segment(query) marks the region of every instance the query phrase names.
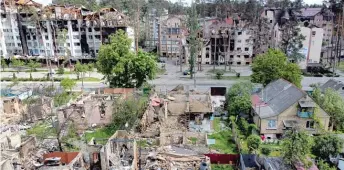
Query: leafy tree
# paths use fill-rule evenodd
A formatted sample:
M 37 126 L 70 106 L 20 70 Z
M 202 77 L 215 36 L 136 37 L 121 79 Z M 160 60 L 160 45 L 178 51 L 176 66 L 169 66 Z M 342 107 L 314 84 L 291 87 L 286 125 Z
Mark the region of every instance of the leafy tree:
M 30 68 L 30 72 L 36 71 L 36 67 L 37 68 L 41 66 L 40 63 L 33 60 L 30 60 L 28 64 L 26 65 Z
M 222 77 L 224 73 L 224 71 L 222 70 L 217 70 L 215 74 L 216 74 L 216 78 L 218 79 L 222 79 Z
M 282 5 L 282 9 L 280 13 L 277 17 L 277 21 L 280 27 L 281 35 L 281 41 L 279 46 L 283 52 L 287 55 L 289 59 L 294 61 L 297 62 L 304 59 L 304 56 L 299 53 L 299 51 L 302 47 L 302 41 L 306 38 L 300 33 L 301 31 L 299 25 L 299 21 L 297 17 L 297 15 L 302 11 L 300 11 L 302 7 L 302 0 L 299 0 L 292 2 L 289 0 L 285 0 L 280 3 L 284 4 Z
M 98 71 L 105 75 L 105 77 L 110 84 L 110 87 L 139 87 L 145 82 L 149 79 L 153 79 L 157 68 L 156 60 L 155 62 L 154 57 L 145 52 L 139 51 L 137 55 L 132 51 L 130 49 L 131 41 L 123 30 L 118 30 L 115 35 L 110 35 L 110 43 L 101 46 L 99 52 L 97 66 Z
M 11 60 L 12 64 L 12 67 L 16 68 L 18 72 L 20 71 L 25 64 L 24 62 L 18 59 L 13 59 Z
M 31 80 L 33 80 L 32 73 L 30 73 L 29 77 L 30 75 L 29 80 L 33 81 Z
M 257 135 L 250 135 L 247 139 L 247 145 L 249 149 L 251 152 L 255 150 L 259 149 L 261 142 L 261 138 Z
M 316 102 L 320 105 L 322 109 L 331 116 L 330 121 L 334 129 L 339 130 L 343 130 L 344 128 L 344 101 L 340 94 L 332 89 L 328 88 L 323 95 L 322 93 L 321 93 L 319 88 L 315 88 L 314 93 L 313 91 L 312 96 Z
M 1 59 L 1 66 L 3 71 L 5 71 L 5 68 L 8 67 L 8 66 L 4 58 L 2 56 Z
M 282 146 L 282 155 L 284 160 L 288 165 L 292 165 L 301 161 L 304 165 L 308 166 L 309 164 L 308 157 L 311 151 L 311 149 L 313 145 L 313 141 L 311 137 L 307 134 L 305 132 L 296 130 L 297 129 L 293 129 L 291 130 L 286 132 L 286 137 L 283 141 Z
M 86 71 L 87 73 L 87 67 L 89 66 L 79 63 L 81 62 L 77 62 L 77 64 L 75 66 L 74 72 L 76 73 L 77 77 L 77 79 L 79 79 L 81 75 L 82 85 L 82 89 L 84 85 L 83 84 L 84 79 L 85 75 Z
M 236 115 L 241 113 L 246 114 L 248 114 L 251 108 L 251 92 L 253 87 L 251 83 L 241 82 L 233 85 L 229 90 L 226 96 L 226 101 L 225 106 L 229 113 L 233 115 L 233 114 L 237 114 Z
M 59 68 L 58 66 L 57 74 L 63 75 L 64 73 L 64 69 L 61 65 Z
M 87 67 L 87 71 L 89 74 L 89 78 L 94 69 L 94 65 L 95 67 L 94 63 L 88 63 L 86 69 Z
M 338 137 L 334 135 L 330 134 L 325 134 L 327 135 L 323 135 L 315 137 L 315 141 L 316 141 L 312 149 L 312 153 L 321 159 L 328 160 L 331 155 L 334 156 L 335 156 L 340 153 L 341 150 L 343 146 L 343 141 Z
M 76 81 L 73 80 L 69 78 L 64 78 L 60 83 L 60 84 L 63 88 L 65 90 L 69 90 L 71 92 L 73 87 L 76 85 Z
M 320 170 L 337 170 L 337 168 L 333 167 L 332 168 L 329 164 L 322 160 L 320 160 L 317 165 Z
M 271 82 L 280 78 L 283 78 L 289 81 L 294 84 L 298 87 L 301 87 L 301 78 L 302 80 L 301 71 L 297 64 L 288 62 L 287 59 L 286 55 L 280 51 L 279 50 L 269 49 L 267 53 L 258 56 L 254 61 L 252 65 L 252 69 L 253 73 L 251 76 L 253 82 L 257 83 L 261 83 L 265 86 Z
M 197 57 L 199 41 L 197 36 L 199 29 L 199 27 L 197 17 L 196 4 L 194 3 L 192 3 L 190 12 L 189 13 L 188 25 L 190 32 L 189 40 L 190 52 L 189 64 L 190 76 L 191 80 L 194 76 L 195 70 L 196 57 Z

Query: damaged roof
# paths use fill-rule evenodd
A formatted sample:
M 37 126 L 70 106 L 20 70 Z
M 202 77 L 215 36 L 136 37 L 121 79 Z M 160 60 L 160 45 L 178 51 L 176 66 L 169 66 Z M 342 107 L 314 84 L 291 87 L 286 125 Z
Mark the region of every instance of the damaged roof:
M 263 89 L 257 94 L 253 95 L 251 98 L 252 102 L 252 106 L 257 114 L 262 118 L 266 118 L 276 116 L 278 115 L 287 109 L 291 106 L 296 103 L 307 94 L 303 91 L 301 90 L 291 83 L 283 79 L 279 79 L 275 81 L 270 83 Z
M 43 155 L 43 159 L 46 160 L 48 158 L 61 158 L 60 162 L 67 165 L 71 162 L 76 158 L 79 153 L 80 152 L 51 152 L 53 153 L 48 153 Z

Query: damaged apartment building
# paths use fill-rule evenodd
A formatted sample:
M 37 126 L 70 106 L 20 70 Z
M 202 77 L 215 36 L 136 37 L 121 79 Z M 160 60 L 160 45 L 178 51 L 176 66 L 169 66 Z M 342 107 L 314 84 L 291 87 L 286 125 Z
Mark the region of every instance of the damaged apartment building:
M 42 7 L 42 5 L 30 0 L 6 0 L 1 2 L 1 21 L 0 26 L 1 44 L 1 55 L 7 58 L 15 55 L 24 56 L 38 56 L 44 59 L 46 57 L 64 60 L 65 56 L 70 56 L 75 59 L 83 58 L 87 59 L 96 57 L 101 44 L 109 42 L 109 35 L 114 33 L 118 30 L 123 30 L 128 33 L 129 38 L 133 39 L 134 34 L 132 29 L 128 26 L 128 18 L 122 13 L 113 8 L 103 8 L 96 12 L 88 10 L 83 7 L 53 5 Z M 131 47 L 134 49 L 134 42 Z
M 223 20 L 216 19 L 199 20 L 206 23 L 202 23 L 203 37 L 207 42 L 203 47 L 198 57 L 201 64 L 215 64 L 220 65 L 224 64 L 229 65 L 249 65 L 252 63 L 252 59 L 254 50 L 252 34 L 252 31 L 250 27 L 245 26 L 245 22 L 238 17 L 230 17 Z

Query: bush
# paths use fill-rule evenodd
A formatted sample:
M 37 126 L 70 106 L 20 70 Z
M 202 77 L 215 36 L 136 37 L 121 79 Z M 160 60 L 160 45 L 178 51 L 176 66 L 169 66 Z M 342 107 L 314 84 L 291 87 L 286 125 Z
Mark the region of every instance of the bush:
M 222 79 L 222 77 L 224 73 L 224 71 L 222 70 L 217 70 L 215 74 L 216 74 L 216 79 Z
M 64 68 L 61 66 L 60 66 L 57 71 L 57 74 L 61 74 L 60 75 L 64 74 Z
M 236 75 L 239 79 L 240 77 L 240 73 L 236 73 Z
M 257 135 L 250 135 L 247 139 L 247 146 L 251 152 L 252 151 L 258 149 L 261 143 L 261 138 Z
M 262 155 L 263 154 L 267 156 L 271 153 L 271 149 L 269 147 L 265 146 L 261 148 Z
M 11 78 L 16 79 L 17 78 L 15 73 L 13 73 L 13 77 Z

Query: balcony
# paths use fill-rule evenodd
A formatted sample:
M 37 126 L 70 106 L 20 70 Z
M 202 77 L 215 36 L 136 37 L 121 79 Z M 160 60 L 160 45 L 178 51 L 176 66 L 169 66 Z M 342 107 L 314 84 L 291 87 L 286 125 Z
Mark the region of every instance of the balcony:
M 298 111 L 297 114 L 300 118 L 312 118 L 313 116 L 313 112 L 308 112 L 310 111 L 306 112 L 308 111 Z

